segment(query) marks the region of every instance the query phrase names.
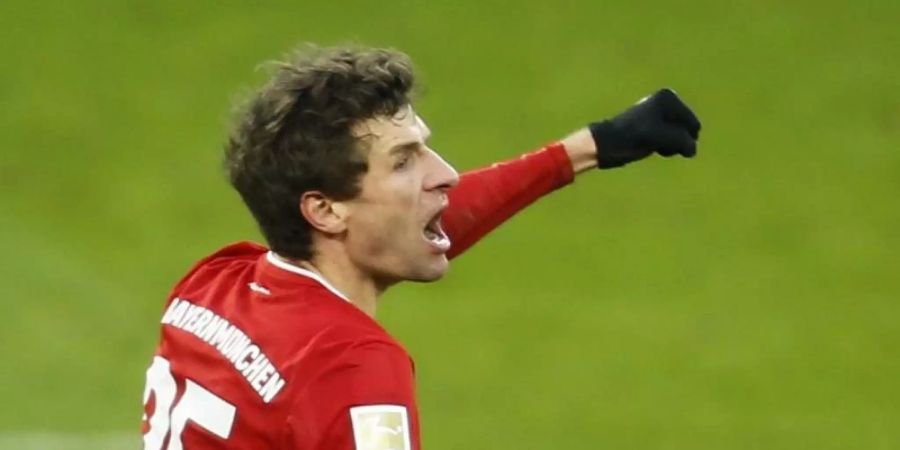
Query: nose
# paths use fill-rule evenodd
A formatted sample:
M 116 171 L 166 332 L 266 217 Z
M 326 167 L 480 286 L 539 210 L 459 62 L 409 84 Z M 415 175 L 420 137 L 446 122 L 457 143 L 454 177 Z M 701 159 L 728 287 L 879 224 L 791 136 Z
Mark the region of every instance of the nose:
M 425 190 L 432 190 L 437 189 L 444 190 L 448 190 L 459 183 L 459 173 L 435 151 L 429 148 L 427 153 L 429 158 L 429 171 L 425 179 Z

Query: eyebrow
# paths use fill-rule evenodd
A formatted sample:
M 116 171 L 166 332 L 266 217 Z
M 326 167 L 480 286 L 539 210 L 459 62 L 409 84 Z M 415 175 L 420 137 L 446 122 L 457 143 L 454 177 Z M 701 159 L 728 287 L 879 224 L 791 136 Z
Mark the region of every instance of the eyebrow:
M 415 141 L 410 141 L 399 143 L 394 145 L 388 150 L 388 154 L 392 156 L 398 154 L 403 153 L 407 153 L 417 151 L 422 142 L 416 139 Z M 428 140 L 431 136 L 431 132 L 426 127 L 426 132 L 424 141 L 427 143 Z
M 403 143 L 397 144 L 391 147 L 388 152 L 389 155 L 392 156 L 403 153 L 409 153 L 418 150 L 420 143 L 419 141 L 410 141 Z

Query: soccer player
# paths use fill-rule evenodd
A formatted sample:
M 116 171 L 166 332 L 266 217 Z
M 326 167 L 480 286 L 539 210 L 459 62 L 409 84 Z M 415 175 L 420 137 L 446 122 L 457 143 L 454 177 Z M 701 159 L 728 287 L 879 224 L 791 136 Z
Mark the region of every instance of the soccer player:
M 335 48 L 307 51 L 280 65 L 272 78 L 246 106 L 227 143 L 225 161 L 230 180 L 257 221 L 268 246 L 245 242 L 230 245 L 198 262 L 172 289 L 161 320 L 161 339 L 147 373 L 144 395 L 144 449 L 419 450 L 420 446 L 413 362 L 403 347 L 374 320 L 379 295 L 400 281 L 432 281 L 441 278 L 453 259 L 515 213 L 589 169 L 618 167 L 654 154 L 694 156 L 701 123 L 672 90 L 659 90 L 612 119 L 593 123 L 561 140 L 520 157 L 460 175 L 427 144 L 431 131 L 413 107 L 410 94 L 415 81 L 409 58 L 396 50 Z

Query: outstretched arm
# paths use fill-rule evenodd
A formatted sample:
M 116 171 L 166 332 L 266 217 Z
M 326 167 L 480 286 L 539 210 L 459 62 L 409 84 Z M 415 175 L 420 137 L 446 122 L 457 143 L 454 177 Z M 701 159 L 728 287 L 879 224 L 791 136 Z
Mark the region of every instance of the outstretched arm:
M 459 184 L 449 192 L 449 207 L 443 215 L 442 224 L 452 244 L 447 256 L 451 259 L 465 251 L 484 236 L 516 213 L 544 195 L 570 183 L 574 176 L 563 146 L 559 144 L 552 144 L 544 148 L 516 159 L 494 164 L 488 167 L 468 172 L 461 175 Z
M 452 243 L 448 257 L 453 258 L 462 253 L 491 231 L 518 212 L 545 195 L 572 182 L 575 175 L 596 167 L 603 169 L 619 167 L 657 153 L 667 157 L 679 154 L 685 157 L 693 157 L 696 152 L 696 141 L 699 137 L 700 121 L 672 90 L 664 89 L 645 98 L 612 119 L 594 123 L 573 133 L 561 141 L 520 157 L 462 174 L 459 184 L 449 192 L 449 208 L 444 214 L 442 223 Z

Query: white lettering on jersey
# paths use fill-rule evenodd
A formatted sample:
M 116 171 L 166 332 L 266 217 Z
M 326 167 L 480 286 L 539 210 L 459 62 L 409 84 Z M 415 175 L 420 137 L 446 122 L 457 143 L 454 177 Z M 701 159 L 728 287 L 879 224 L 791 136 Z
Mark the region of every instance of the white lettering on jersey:
M 350 408 L 350 412 L 356 450 L 411 450 L 411 444 L 407 411 L 406 407 L 398 405 L 364 405 Z
M 286 380 L 280 374 L 260 347 L 254 343 L 243 331 L 224 318 L 202 306 L 196 305 L 185 299 L 174 298 L 161 319 L 162 324 L 176 327 L 194 335 L 213 347 L 227 359 L 265 402 L 270 403 L 286 384 Z

